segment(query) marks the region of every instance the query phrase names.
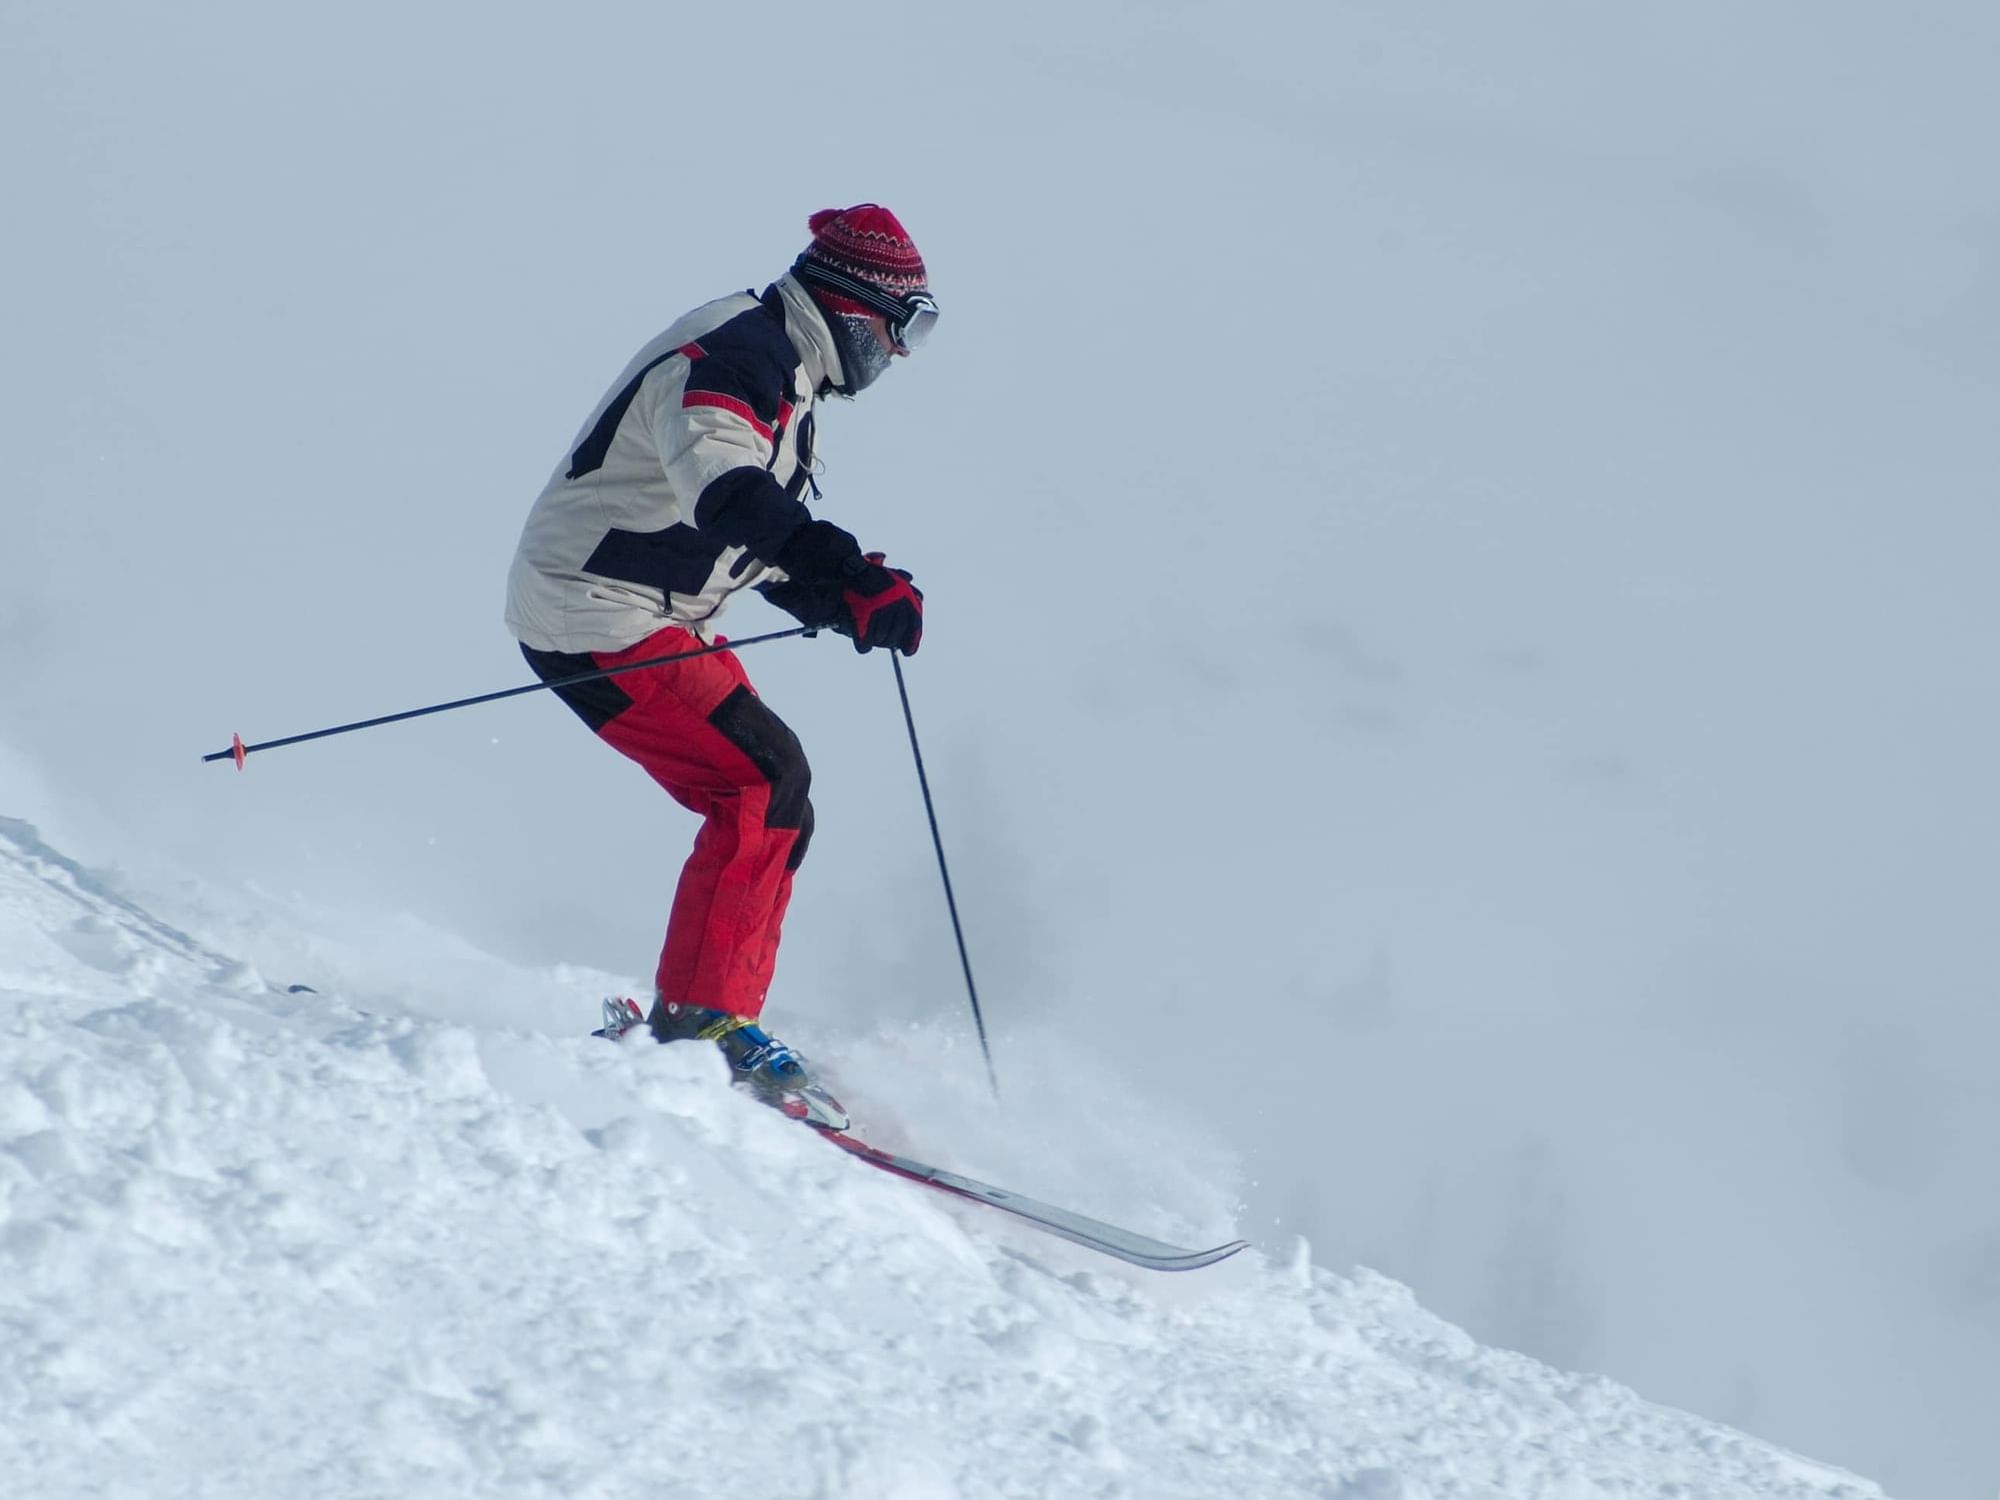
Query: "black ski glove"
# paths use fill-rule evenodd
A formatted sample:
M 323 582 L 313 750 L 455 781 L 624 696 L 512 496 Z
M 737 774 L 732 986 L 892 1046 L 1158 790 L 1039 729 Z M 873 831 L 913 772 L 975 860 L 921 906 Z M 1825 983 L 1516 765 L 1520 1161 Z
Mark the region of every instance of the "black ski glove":
M 922 632 L 923 595 L 914 585 L 909 571 L 885 567 L 883 553 L 866 554 L 867 569 L 848 584 L 842 597 L 847 620 L 833 622 L 832 629 L 852 637 L 857 653 L 882 647 L 913 656 L 919 648 Z
M 828 521 L 807 520 L 796 529 L 772 561 L 789 575 L 785 582 L 759 585 L 759 591 L 772 603 L 787 611 L 803 624 L 816 629 L 837 628 L 849 617 L 842 599 L 849 579 L 859 574 L 866 566 L 858 543 L 853 536 Z
M 789 576 L 786 582 L 759 586 L 765 597 L 810 627 L 829 628 L 852 639 L 858 653 L 882 647 L 914 655 L 922 635 L 922 596 L 905 570 L 887 568 L 882 553 L 863 554 L 853 536 L 830 522 L 814 519 L 801 524 L 773 559 Z

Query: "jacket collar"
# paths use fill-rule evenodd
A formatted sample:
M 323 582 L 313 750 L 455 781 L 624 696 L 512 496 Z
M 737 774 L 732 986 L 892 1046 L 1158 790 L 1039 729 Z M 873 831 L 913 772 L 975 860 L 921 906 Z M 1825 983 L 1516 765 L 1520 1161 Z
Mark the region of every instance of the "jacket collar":
M 784 308 L 786 329 L 805 371 L 809 390 L 816 396 L 843 383 L 844 375 L 831 330 L 816 302 L 795 276 L 788 272 L 772 285 Z

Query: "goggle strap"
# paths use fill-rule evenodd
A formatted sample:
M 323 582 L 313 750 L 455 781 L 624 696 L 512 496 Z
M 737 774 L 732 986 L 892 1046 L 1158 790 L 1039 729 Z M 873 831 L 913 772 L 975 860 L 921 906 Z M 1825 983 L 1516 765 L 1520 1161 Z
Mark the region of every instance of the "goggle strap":
M 874 285 L 836 270 L 816 261 L 803 258 L 794 266 L 794 274 L 806 284 L 817 284 L 881 313 L 893 322 L 900 323 L 908 320 L 913 310 L 904 299 L 895 296 Z

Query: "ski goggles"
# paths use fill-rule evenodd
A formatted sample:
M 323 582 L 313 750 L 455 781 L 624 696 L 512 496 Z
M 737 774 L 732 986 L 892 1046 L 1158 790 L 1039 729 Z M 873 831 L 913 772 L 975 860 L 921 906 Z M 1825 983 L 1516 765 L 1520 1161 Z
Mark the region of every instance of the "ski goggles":
M 921 346 L 928 338 L 938 319 L 939 311 L 937 302 L 927 294 L 918 292 L 902 299 L 903 313 L 901 317 L 888 317 L 887 322 L 888 333 L 899 352 L 907 353 Z
M 853 277 L 817 261 L 801 258 L 793 270 L 801 281 L 822 287 L 883 316 L 892 342 L 898 351 L 906 354 L 921 346 L 928 338 L 939 316 L 938 302 L 927 293 L 914 293 L 898 296 L 872 283 Z

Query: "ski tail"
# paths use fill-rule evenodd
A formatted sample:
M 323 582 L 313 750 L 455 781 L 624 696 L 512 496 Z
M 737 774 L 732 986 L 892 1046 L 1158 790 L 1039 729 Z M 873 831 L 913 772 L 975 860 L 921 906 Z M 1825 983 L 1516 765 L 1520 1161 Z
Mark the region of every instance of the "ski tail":
M 594 1037 L 616 1040 L 632 1029 L 645 1024 L 645 1018 L 637 1002 L 629 998 L 607 998 L 602 1001 L 602 1025 L 590 1034 Z

